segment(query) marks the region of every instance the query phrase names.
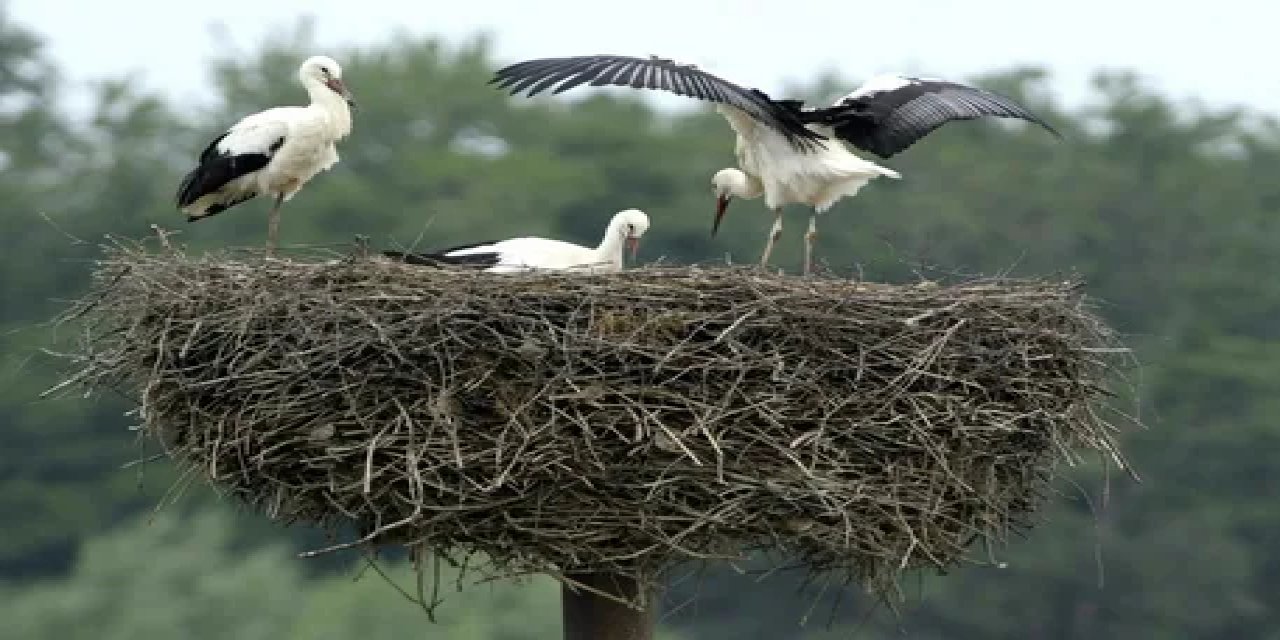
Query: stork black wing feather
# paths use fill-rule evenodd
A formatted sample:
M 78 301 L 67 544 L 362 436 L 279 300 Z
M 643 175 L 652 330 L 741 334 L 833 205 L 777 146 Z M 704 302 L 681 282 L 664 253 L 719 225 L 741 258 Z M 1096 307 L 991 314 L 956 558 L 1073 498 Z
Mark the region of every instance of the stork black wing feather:
M 498 70 L 490 82 L 514 95 L 524 93 L 531 97 L 550 89 L 553 95 L 583 84 L 594 86 L 622 86 L 640 89 L 657 89 L 683 96 L 727 105 L 738 109 L 784 136 L 793 146 L 802 151 L 812 150 L 825 137 L 807 127 L 795 109 L 780 105 L 758 90 L 744 88 L 692 66 L 657 57 L 643 58 L 613 55 L 595 55 L 530 60 L 513 64 Z
M 486 243 L 469 244 L 429 253 L 415 253 L 390 250 L 382 252 L 385 256 L 407 264 L 438 267 L 445 266 L 458 266 L 482 268 L 494 266 L 499 263 L 501 256 L 496 252 L 475 253 L 456 256 L 451 256 L 446 254 L 460 249 L 473 248 Z
M 577 65 L 573 65 L 566 70 L 569 71 L 567 79 L 559 84 L 551 93 L 558 94 L 586 83 L 593 79 L 593 74 L 586 72 L 595 67 L 600 66 L 596 62 L 587 60 Z
M 539 93 L 553 86 L 571 78 L 576 74 L 581 73 L 583 65 L 572 65 L 555 71 L 528 88 L 531 93 Z
M 199 164 L 181 179 L 175 198 L 178 208 L 186 207 L 196 202 L 199 198 L 217 191 L 235 179 L 261 169 L 269 163 L 273 154 L 280 149 L 284 141 L 282 137 L 271 143 L 264 153 L 249 152 L 235 153 L 219 150 L 218 145 L 231 134 L 230 130 L 216 137 L 200 154 Z M 188 221 L 194 221 L 212 216 L 255 197 L 257 193 L 247 193 L 238 198 L 211 205 L 202 214 L 189 216 Z
M 830 126 L 836 136 L 860 149 L 888 158 L 904 150 L 948 122 L 992 116 L 1021 119 L 1039 125 L 1058 138 L 1062 135 L 1034 113 L 1009 98 L 981 89 L 957 83 L 903 77 L 897 87 L 881 89 L 866 85 L 830 107 L 804 111 L 801 117 L 806 122 Z

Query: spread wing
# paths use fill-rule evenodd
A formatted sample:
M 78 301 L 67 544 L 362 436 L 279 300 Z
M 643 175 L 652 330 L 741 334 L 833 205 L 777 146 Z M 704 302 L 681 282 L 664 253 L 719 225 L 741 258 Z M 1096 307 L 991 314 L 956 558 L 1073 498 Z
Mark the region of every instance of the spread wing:
M 907 148 L 947 122 L 991 116 L 1021 119 L 1038 125 L 1060 138 L 1060 134 L 1038 116 L 1009 98 L 981 89 L 954 82 L 894 75 L 883 75 L 874 77 L 830 107 L 804 110 L 803 121 L 831 127 L 836 136 L 860 149 L 887 158 Z
M 683 96 L 730 106 L 738 109 L 784 136 L 792 145 L 802 150 L 815 148 L 814 142 L 826 138 L 807 128 L 792 108 L 774 101 L 766 94 L 756 89 L 747 89 L 690 65 L 652 56 L 648 58 L 613 55 L 584 56 L 535 59 L 510 65 L 497 71 L 491 83 L 516 95 L 525 92 L 530 97 L 551 88 L 553 95 L 583 84 L 591 86 L 622 86 L 640 89 L 657 89 Z

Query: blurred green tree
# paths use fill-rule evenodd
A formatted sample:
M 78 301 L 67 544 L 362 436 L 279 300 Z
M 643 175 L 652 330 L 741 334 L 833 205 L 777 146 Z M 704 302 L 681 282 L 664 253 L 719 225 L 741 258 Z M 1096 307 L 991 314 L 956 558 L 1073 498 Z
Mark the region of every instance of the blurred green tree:
M 444 600 L 434 624 L 419 606 L 410 602 L 370 570 L 356 582 L 341 574 L 307 582 L 284 544 L 275 543 L 244 551 L 235 543 L 234 521 L 225 510 L 208 510 L 184 517 L 174 512 L 162 512 L 152 520 L 140 518 L 86 542 L 80 560 L 68 577 L 4 589 L 0 603 L 0 637 L 27 640 L 154 640 L 178 638 L 193 640 L 343 640 L 356 637 L 372 640 L 395 640 L 410 633 L 456 640 L 537 640 L 558 637 L 560 629 L 559 585 L 546 578 L 515 584 L 504 582 L 452 592 L 457 573 L 447 569 L 440 574 Z M 410 586 L 414 581 L 413 570 L 401 562 L 385 569 L 389 578 Z M 659 640 L 678 640 L 678 636 L 664 631 Z
M 110 534 L 88 540 L 69 578 L 9 589 L 0 605 L 0 618 L 5 620 L 0 637 L 29 640 L 50 639 L 140 640 L 150 638 L 266 640 L 279 638 L 290 626 L 305 599 L 302 579 L 280 544 L 267 545 L 245 554 L 231 552 L 232 523 L 224 513 L 208 512 L 187 520 L 164 512 L 151 523 L 142 518 Z

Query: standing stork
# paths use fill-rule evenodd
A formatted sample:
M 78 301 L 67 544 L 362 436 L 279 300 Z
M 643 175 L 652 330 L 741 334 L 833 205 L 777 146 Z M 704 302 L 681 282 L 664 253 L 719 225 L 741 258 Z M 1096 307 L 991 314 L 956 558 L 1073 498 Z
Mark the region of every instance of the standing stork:
M 342 80 L 342 71 L 337 62 L 327 56 L 314 56 L 303 62 L 298 72 L 299 80 L 310 96 L 311 103 L 304 107 L 293 106 L 277 107 L 247 116 L 212 141 L 200 155 L 199 164 L 182 179 L 176 197 L 178 206 L 192 222 L 215 215 L 261 194 L 269 194 L 275 198 L 269 216 L 267 255 L 273 255 L 278 239 L 279 211 L 282 203 L 290 199 L 316 174 L 333 166 L 339 159 L 335 143 L 348 135 L 352 127 L 352 96 Z
M 649 217 L 639 209 L 626 209 L 614 214 L 599 245 L 592 248 L 558 240 L 535 237 L 524 237 L 463 245 L 424 254 L 387 251 L 383 255 L 412 264 L 439 266 L 450 265 L 477 267 L 489 272 L 509 273 L 540 269 L 547 270 L 586 270 L 592 272 L 614 272 L 622 269 L 624 241 L 628 246 L 634 259 L 640 238 L 649 228 Z
M 726 168 L 712 176 L 717 205 L 712 234 L 716 233 L 731 198 L 765 198 L 766 205 L 776 215 L 760 261 L 765 265 L 782 230 L 781 207 L 795 202 L 813 207 L 806 242 L 804 273 L 810 272 L 817 218 L 843 197 L 854 195 L 875 177 L 900 178 L 899 173 L 858 157 L 831 137 L 887 159 L 949 121 L 992 116 L 1016 118 L 1032 122 L 1061 137 L 1051 126 L 1011 99 L 960 83 L 889 74 L 876 76 L 829 107 L 805 107 L 801 100 L 774 100 L 758 89 L 747 89 L 689 65 L 654 56 L 647 58 L 611 55 L 532 59 L 501 68 L 490 82 L 516 95 L 524 91 L 529 97 L 551 88 L 555 94 L 583 84 L 665 90 L 679 95 L 713 102 L 737 134 L 735 151 L 740 169 Z

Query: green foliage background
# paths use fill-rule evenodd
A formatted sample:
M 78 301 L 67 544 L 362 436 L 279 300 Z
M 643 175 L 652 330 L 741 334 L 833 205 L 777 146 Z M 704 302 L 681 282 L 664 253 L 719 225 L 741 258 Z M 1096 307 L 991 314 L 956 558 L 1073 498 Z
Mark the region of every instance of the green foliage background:
M 1212 111 L 1175 103 L 1125 72 L 1097 76 L 1093 107 L 1066 110 L 1051 97 L 1052 78 L 1035 69 L 1012 69 L 975 80 L 1027 102 L 1067 134 L 1062 144 L 1035 130 L 999 122 L 950 125 L 889 163 L 905 180 L 877 182 L 823 218 L 819 254 L 837 270 L 894 282 L 918 272 L 1080 274 L 1144 363 L 1135 383 L 1149 429 L 1124 438 L 1146 482 L 1115 478 L 1092 509 L 1068 483 L 1041 526 L 1000 555 L 1006 569 L 970 569 L 907 584 L 910 602 L 897 620 L 851 594 L 828 622 L 825 600 L 804 628 L 797 624 L 813 600 L 785 575 L 758 584 L 725 569 L 673 584 L 663 628 L 673 637 L 759 639 L 856 637 L 1090 639 L 1280 639 L 1280 463 L 1272 452 L 1280 448 L 1280 288 L 1280 129 L 1270 117 L 1242 110 Z M 297 61 L 316 50 L 305 26 L 246 60 L 217 60 L 210 104 L 197 114 L 121 79 L 101 82 L 87 122 L 69 117 L 64 86 L 35 34 L 7 19 L 0 4 L 0 207 L 7 225 L 0 237 L 0 342 L 0 592 L 0 638 L 397 638 L 409 633 L 464 640 L 556 637 L 559 613 L 553 585 L 474 587 L 449 595 L 438 627 L 376 578 L 353 581 L 355 560 L 299 561 L 292 552 L 319 541 L 314 531 L 276 529 L 197 490 L 149 523 L 144 519 L 174 477 L 165 463 L 149 465 L 142 476 L 120 465 L 139 455 L 122 399 L 39 398 L 58 378 L 57 362 L 40 351 L 64 338 L 43 322 L 80 291 L 104 233 L 143 236 L 152 222 L 181 230 L 180 240 L 195 249 L 258 244 L 264 238 L 266 202 L 253 203 L 204 224 L 186 226 L 172 206 L 173 187 L 209 138 L 236 118 L 266 105 L 296 103 L 305 97 L 292 81 Z M 341 245 L 364 233 L 379 246 L 432 246 L 519 234 L 553 235 L 593 243 L 613 211 L 639 206 L 655 221 L 641 251 L 644 260 L 753 261 L 770 221 L 761 203 L 736 203 L 719 238 L 710 239 L 710 174 L 732 162 L 732 137 L 723 120 L 707 110 L 674 115 L 655 112 L 635 95 L 584 91 L 558 101 L 510 100 L 484 83 L 496 64 L 485 40 L 449 43 L 427 37 L 396 36 L 367 49 L 336 51 L 360 103 L 354 135 L 341 148 L 342 160 L 284 208 L 284 242 Z M 792 269 L 799 263 L 803 217 L 792 212 L 776 262 Z M 826 98 L 858 78 L 816 78 L 796 94 Z M 1096 498 L 1105 478 L 1090 466 L 1074 476 Z

